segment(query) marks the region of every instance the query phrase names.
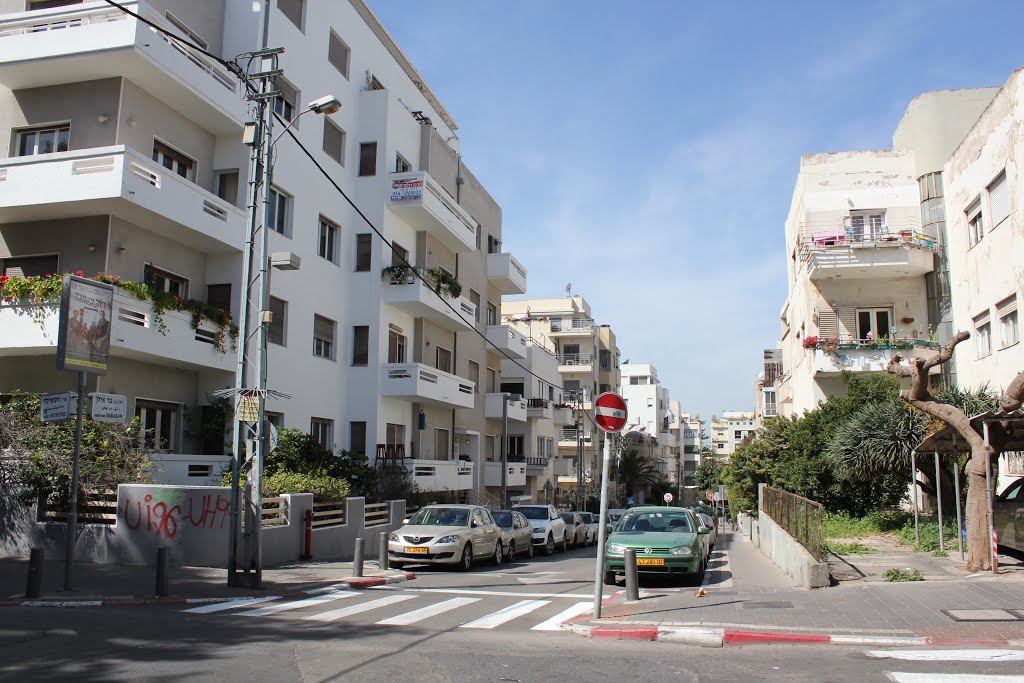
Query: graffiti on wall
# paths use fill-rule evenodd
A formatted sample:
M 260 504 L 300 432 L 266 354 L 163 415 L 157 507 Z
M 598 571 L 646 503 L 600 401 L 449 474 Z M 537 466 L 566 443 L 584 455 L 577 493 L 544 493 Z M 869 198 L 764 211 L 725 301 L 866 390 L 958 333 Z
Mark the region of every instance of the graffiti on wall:
M 159 538 L 174 541 L 185 528 L 204 529 L 221 529 L 227 526 L 230 515 L 230 499 L 219 492 L 197 492 L 172 488 L 147 487 L 137 491 L 133 489 L 125 492 L 124 499 L 118 510 L 118 523 L 124 523 L 130 530 L 140 530 L 152 533 Z

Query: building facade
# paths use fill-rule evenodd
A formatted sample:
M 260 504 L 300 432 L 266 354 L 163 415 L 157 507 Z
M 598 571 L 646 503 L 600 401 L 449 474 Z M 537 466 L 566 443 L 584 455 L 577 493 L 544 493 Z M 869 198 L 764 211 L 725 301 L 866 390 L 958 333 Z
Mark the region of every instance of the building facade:
M 728 462 L 731 456 L 746 438 L 754 436 L 756 429 L 756 425 L 753 411 L 726 411 L 720 416 L 712 416 L 711 423 L 711 430 L 712 448 L 715 459 L 721 462 Z

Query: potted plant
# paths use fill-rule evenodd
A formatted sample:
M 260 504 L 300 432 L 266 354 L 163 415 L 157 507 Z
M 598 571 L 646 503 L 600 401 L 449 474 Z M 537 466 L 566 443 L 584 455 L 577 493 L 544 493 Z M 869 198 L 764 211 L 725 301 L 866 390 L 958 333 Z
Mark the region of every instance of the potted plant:
M 400 264 L 386 267 L 382 270 L 382 277 L 389 278 L 392 284 L 404 284 L 408 283 L 408 277 L 412 271 L 412 266 L 405 264 Z
M 822 347 L 825 352 L 831 353 L 836 351 L 840 346 L 838 338 L 827 338 L 822 341 Z
M 450 298 L 457 298 L 461 295 L 462 287 L 460 283 L 451 275 L 444 270 L 438 267 L 434 267 L 427 271 L 428 277 L 434 282 L 435 290 L 439 295 L 443 288 Z
M 820 339 L 816 336 L 808 336 L 803 339 L 802 344 L 803 348 L 808 349 L 814 349 L 817 347 L 818 339 Z

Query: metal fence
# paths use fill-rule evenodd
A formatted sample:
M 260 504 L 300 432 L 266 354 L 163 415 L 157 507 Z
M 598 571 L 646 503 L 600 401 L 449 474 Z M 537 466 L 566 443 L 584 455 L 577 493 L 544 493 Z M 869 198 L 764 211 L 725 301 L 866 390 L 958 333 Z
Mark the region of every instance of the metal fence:
M 760 510 L 770 517 L 790 535 L 809 551 L 815 559 L 822 560 L 822 504 L 779 489 L 764 487 Z

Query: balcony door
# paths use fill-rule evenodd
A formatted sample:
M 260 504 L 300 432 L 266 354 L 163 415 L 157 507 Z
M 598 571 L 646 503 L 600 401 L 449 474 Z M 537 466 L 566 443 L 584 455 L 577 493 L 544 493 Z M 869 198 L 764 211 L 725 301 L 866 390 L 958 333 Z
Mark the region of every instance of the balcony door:
M 435 429 L 435 459 L 440 460 L 449 460 L 451 455 L 451 450 L 450 431 L 446 429 L 438 429 Z
M 892 309 L 886 308 L 880 308 L 864 309 L 858 308 L 857 315 L 858 340 L 877 340 L 883 336 L 888 337 L 892 328 Z
M 392 328 L 389 333 L 388 363 L 405 363 L 406 359 L 407 337 Z
M 851 231 L 850 236 L 855 241 L 860 241 L 878 239 L 882 234 L 884 230 L 884 212 L 859 212 L 851 214 L 850 218 L 851 226 Z

